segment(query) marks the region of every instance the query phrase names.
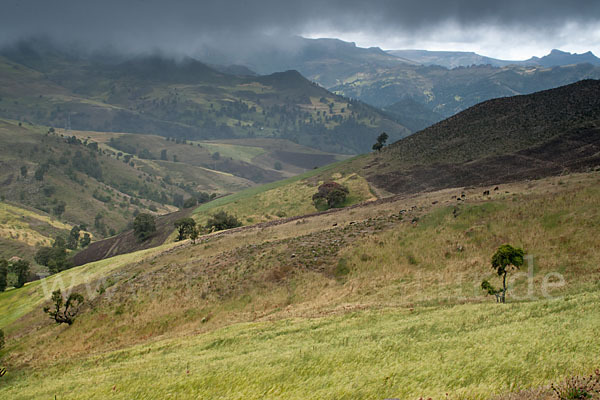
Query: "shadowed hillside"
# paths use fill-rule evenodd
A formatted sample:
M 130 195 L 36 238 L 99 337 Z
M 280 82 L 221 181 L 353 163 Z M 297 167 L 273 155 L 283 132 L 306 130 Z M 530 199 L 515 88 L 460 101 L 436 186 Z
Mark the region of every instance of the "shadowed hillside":
M 587 80 L 570 85 L 529 95 L 492 100 L 480 104 L 422 131 L 391 145 L 382 152 L 363 159 L 362 172 L 376 186 L 394 193 L 411 193 L 448 187 L 489 184 L 500 182 L 530 179 L 572 171 L 580 171 L 600 166 L 600 80 Z
M 375 137 L 384 129 L 395 139 L 407 136 L 410 131 L 380 111 L 355 100 L 336 95 L 291 70 L 264 76 L 239 75 L 218 71 L 192 58 L 177 60 L 160 55 L 138 56 L 85 55 L 63 51 L 48 43 L 25 41 L 0 49 L 0 117 L 57 127 L 71 126 L 78 130 L 147 133 L 190 140 L 268 138 L 288 139 L 296 143 L 330 152 L 352 154 L 367 151 Z M 383 57 L 394 60 L 393 56 L 381 52 Z

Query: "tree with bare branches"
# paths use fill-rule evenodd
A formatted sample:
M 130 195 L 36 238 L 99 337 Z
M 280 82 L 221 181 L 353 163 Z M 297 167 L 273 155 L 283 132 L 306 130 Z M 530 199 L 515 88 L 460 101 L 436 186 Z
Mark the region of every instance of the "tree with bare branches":
M 60 289 L 58 289 L 52 293 L 51 299 L 54 306 L 54 310 L 49 307 L 44 307 L 44 312 L 49 314 L 50 318 L 54 319 L 57 324 L 66 323 L 70 325 L 73 323 L 76 316 L 79 312 L 84 300 L 83 295 L 76 293 L 72 293 L 68 296 L 66 302 L 64 299 Z

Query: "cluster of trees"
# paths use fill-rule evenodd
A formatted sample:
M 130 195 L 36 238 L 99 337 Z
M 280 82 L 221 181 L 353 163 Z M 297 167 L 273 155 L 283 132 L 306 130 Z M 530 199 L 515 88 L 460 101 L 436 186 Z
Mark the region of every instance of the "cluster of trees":
M 91 240 L 89 233 L 85 232 L 82 236 L 81 232 L 86 226 L 74 226 L 67 237 L 60 235 L 56 237 L 52 247 L 43 247 L 38 250 L 34 257 L 35 261 L 39 264 L 48 267 L 49 273 L 57 273 L 73 267 L 73 263 L 68 258 L 68 250 L 75 250 L 79 247 L 84 248 L 90 244 Z
M 208 220 L 205 229 L 210 232 L 229 229 L 241 226 L 241 223 L 235 216 L 224 211 L 219 211 L 211 216 Z M 177 231 L 177 236 L 176 240 L 179 241 L 190 238 L 194 244 L 200 233 L 201 228 L 197 226 L 196 221 L 192 218 L 188 217 L 186 218 L 182 218 L 175 221 L 174 225 Z
M 67 176 L 74 177 L 75 171 L 83 173 L 100 181 L 103 180 L 102 168 L 96 156 L 98 152 L 98 146 L 95 142 L 85 145 L 78 139 L 73 136 L 72 138 L 67 138 L 66 143 L 83 146 L 72 154 L 70 150 L 63 153 L 61 157 L 57 159 L 51 156 L 45 161 L 39 164 L 34 173 L 34 178 L 38 181 L 43 181 L 45 176 L 49 171 L 51 166 L 61 166 L 65 168 Z M 22 177 L 25 177 L 27 173 L 27 168 L 21 170 Z
M 318 192 L 313 195 L 312 198 L 313 203 L 317 209 L 327 209 L 342 206 L 349 192 L 348 188 L 334 181 L 330 181 L 319 186 Z
M 30 265 L 29 261 L 20 259 L 10 263 L 6 260 L 0 258 L 0 292 L 4 291 L 8 285 L 9 282 L 8 275 L 10 273 L 14 274 L 14 280 L 13 284 L 15 288 L 23 287 L 28 280 L 29 276 L 30 269 Z

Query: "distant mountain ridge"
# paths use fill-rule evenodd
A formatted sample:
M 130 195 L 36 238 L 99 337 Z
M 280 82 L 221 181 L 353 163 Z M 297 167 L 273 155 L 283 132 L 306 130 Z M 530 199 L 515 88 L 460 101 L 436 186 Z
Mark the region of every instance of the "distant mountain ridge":
M 522 61 L 500 60 L 470 52 L 439 52 L 418 50 L 384 51 L 377 47 L 362 48 L 353 43 L 335 39 L 311 39 L 296 37 L 288 40 L 282 39 L 286 46 L 266 45 L 249 54 L 218 55 L 217 50 L 198 55 L 199 59 L 214 63 L 242 64 L 259 73 L 269 73 L 291 69 L 296 70 L 309 79 L 340 95 L 359 100 L 381 109 L 412 131 L 417 131 L 480 102 L 494 98 L 525 94 L 552 88 L 586 79 L 600 79 L 600 60 L 590 53 L 579 55 L 553 50 L 548 56 Z
M 566 52 L 554 49 L 547 55 L 540 58 L 534 56 L 525 62 L 547 67 L 569 65 L 575 64 L 588 63 L 593 65 L 600 66 L 600 58 L 597 57 L 590 51 L 580 54 Z
M 474 52 L 446 51 L 410 50 L 390 50 L 386 53 L 400 57 L 404 60 L 410 60 L 416 63 L 424 65 L 437 65 L 448 68 L 466 67 L 474 65 L 491 65 L 497 67 L 504 67 L 512 65 L 517 65 L 521 66 L 528 65 L 548 67 L 569 65 L 585 63 L 589 63 L 593 65 L 600 65 L 600 58 L 597 57 L 590 51 L 580 54 L 565 52 L 554 48 L 548 55 L 541 57 L 532 57 L 526 60 L 504 60 L 480 55 Z
M 414 65 L 415 62 L 391 55 L 377 47 L 365 48 L 359 47 L 353 42 L 347 42 L 337 39 L 324 38 L 310 39 L 297 36 L 296 37 L 284 38 L 285 48 L 274 46 L 264 46 L 250 53 L 225 54 L 218 49 L 212 49 L 199 52 L 198 58 L 210 64 L 238 64 L 243 65 L 260 74 L 266 74 L 293 69 L 312 80 L 316 81 L 325 87 L 330 87 L 340 83 L 344 79 L 368 68 L 387 68 L 397 66 L 401 64 Z
M 502 68 L 485 65 L 449 69 L 439 66 L 418 66 L 404 65 L 393 68 L 366 72 L 337 86 L 330 89 L 334 92 L 352 98 L 356 98 L 380 108 L 389 109 L 394 104 L 407 99 L 420 104 L 430 111 L 447 118 L 476 104 L 490 99 L 531 93 L 573 83 L 585 79 L 600 79 L 600 67 L 586 63 L 555 67 L 511 66 Z M 424 129 L 436 120 L 430 119 L 419 126 L 413 126 L 413 129 Z

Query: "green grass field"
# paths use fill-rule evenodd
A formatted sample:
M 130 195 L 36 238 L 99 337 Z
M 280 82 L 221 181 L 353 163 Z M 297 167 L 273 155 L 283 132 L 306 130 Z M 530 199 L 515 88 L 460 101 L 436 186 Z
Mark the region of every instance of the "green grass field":
M 315 319 L 288 319 L 275 322 L 242 324 L 179 340 L 166 340 L 90 357 L 84 360 L 58 360 L 53 367 L 10 373 L 0 384 L 0 392 L 6 399 L 53 398 L 76 399 L 107 398 L 130 399 L 196 398 L 225 399 L 380 399 L 392 397 L 415 400 L 421 396 L 444 399 L 447 392 L 451 399 L 485 399 L 495 394 L 549 383 L 570 374 L 590 372 L 598 363 L 596 338 L 600 336 L 600 313 L 597 309 L 600 293 L 595 292 L 562 299 L 499 306 L 495 304 L 463 305 L 436 309 L 368 311 Z
M 482 188 L 465 189 L 467 200 L 459 205 L 452 199 L 462 188 L 401 198 L 391 203 L 373 204 L 266 228 L 252 228 L 228 235 L 204 237 L 197 245 L 182 242 L 82 266 L 0 295 L 0 325 L 7 334 L 7 346 L 0 356 L 9 373 L 0 381 L 0 395 L 9 398 L 167 398 L 414 399 L 423 398 L 484 399 L 495 395 L 548 385 L 577 374 L 589 373 L 600 365 L 598 356 L 600 281 L 596 229 L 600 221 L 599 173 L 587 173 L 505 185 L 489 196 L 482 196 Z M 535 270 L 529 282 L 523 275 L 509 281 L 508 305 L 499 305 L 479 289 L 482 278 L 499 284 L 488 263 L 496 247 L 506 242 L 522 247 L 535 259 Z M 81 292 L 89 282 L 88 307 L 72 326 L 56 326 L 40 311 L 50 290 L 59 280 Z M 249 203 L 251 196 L 242 192 L 236 196 Z M 233 204 L 220 198 L 221 205 Z

